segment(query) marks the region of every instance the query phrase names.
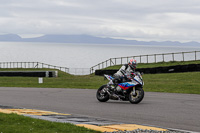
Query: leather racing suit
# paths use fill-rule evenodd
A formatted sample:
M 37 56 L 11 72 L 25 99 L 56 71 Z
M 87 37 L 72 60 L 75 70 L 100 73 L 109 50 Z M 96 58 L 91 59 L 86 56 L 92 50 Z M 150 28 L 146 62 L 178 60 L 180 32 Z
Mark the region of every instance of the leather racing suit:
M 134 70 L 127 64 L 123 65 L 113 76 L 114 77 L 113 82 L 115 84 L 128 81 L 128 77 L 132 76 L 131 75 L 131 73 L 135 72 L 135 68 Z

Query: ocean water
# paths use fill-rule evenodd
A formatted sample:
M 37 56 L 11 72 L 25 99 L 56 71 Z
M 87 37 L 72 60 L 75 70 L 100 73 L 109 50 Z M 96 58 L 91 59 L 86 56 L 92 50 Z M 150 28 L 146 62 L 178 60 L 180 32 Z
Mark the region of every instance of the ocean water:
M 156 46 L 150 46 L 126 45 L 120 44 L 122 45 L 116 44 L 118 45 L 110 44 L 75 44 L 53 43 L 42 43 L 20 42 L 0 42 L 0 62 L 40 62 L 53 65 L 71 68 L 89 68 L 99 63 L 111 58 L 142 55 L 153 54 L 169 53 L 176 52 L 199 51 L 200 51 L 200 47 L 188 47 Z

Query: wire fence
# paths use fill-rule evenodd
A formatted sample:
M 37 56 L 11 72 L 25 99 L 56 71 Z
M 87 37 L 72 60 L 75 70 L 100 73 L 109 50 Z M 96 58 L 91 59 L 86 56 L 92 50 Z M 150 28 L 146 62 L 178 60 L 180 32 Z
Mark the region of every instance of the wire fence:
M 143 55 L 135 56 L 121 57 L 115 58 L 111 58 L 94 66 L 90 68 L 90 73 L 92 73 L 96 70 L 98 69 L 102 69 L 110 66 L 126 64 L 131 58 L 133 58 L 137 60 L 137 63 L 154 63 L 161 62 L 178 61 L 185 61 L 200 60 L 200 51 L 192 51 L 188 52 L 183 52 L 171 53 L 155 54 Z
M 90 68 L 69 68 L 69 73 L 75 75 L 87 75 L 92 74 L 90 72 Z

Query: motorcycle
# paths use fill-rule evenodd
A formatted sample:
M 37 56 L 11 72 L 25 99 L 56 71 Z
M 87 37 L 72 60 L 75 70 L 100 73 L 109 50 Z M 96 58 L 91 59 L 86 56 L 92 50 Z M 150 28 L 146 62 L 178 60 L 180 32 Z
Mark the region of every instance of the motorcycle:
M 140 73 L 141 72 L 135 72 L 128 75 L 126 75 L 126 80 L 124 83 L 123 81 L 118 83 L 113 83 L 113 79 L 114 79 L 112 76 L 104 74 L 104 77 L 110 81 L 105 85 L 102 85 L 97 91 L 96 95 L 97 99 L 101 102 L 106 102 L 110 99 L 113 100 L 117 100 L 128 101 L 133 104 L 137 104 L 141 102 L 144 96 L 144 92 L 143 87 L 144 84 L 142 76 Z

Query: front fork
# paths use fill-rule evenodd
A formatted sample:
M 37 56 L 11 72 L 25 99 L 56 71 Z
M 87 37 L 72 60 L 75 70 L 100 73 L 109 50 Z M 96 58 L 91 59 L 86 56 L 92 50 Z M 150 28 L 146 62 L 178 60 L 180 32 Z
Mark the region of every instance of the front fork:
M 135 86 L 133 88 L 132 95 L 135 96 L 136 95 Z

